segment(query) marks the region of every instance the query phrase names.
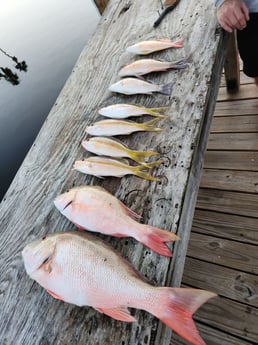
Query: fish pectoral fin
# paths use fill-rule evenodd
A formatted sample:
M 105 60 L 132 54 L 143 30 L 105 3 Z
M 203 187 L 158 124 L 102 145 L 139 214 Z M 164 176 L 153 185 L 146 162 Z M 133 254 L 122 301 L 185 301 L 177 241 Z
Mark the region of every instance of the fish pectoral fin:
M 136 320 L 130 313 L 128 309 L 125 307 L 118 307 L 116 308 L 105 309 L 103 308 L 94 308 L 98 311 L 115 319 L 120 321 L 131 322 L 135 322 Z
M 47 291 L 50 295 L 56 299 L 63 301 L 65 300 L 63 298 L 52 291 L 51 290 L 47 290 Z

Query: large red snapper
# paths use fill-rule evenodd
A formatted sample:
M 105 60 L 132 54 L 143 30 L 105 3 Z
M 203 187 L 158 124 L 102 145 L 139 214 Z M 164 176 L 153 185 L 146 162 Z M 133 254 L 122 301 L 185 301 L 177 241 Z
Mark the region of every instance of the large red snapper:
M 131 265 L 109 246 L 102 241 L 86 233 L 73 232 L 53 233 L 27 245 L 22 252 L 25 268 L 29 276 L 40 284 L 55 298 L 80 306 L 90 306 L 101 312 L 118 320 L 130 322 L 136 321 L 127 308 L 134 308 L 146 310 L 158 318 L 177 333 L 195 345 L 201 345 L 205 344 L 200 336 L 191 315 L 204 303 L 216 294 L 203 290 L 181 288 L 155 287 L 144 281 Z
M 172 242 L 180 238 L 173 233 L 150 225 L 141 224 L 133 219 L 137 219 L 137 215 L 114 196 L 103 188 L 96 186 L 82 186 L 75 187 L 57 197 L 53 202 L 60 212 L 81 229 L 92 231 L 119 237 L 133 237 L 137 240 L 158 253 L 167 256 L 173 256 L 166 244 L 168 242 Z

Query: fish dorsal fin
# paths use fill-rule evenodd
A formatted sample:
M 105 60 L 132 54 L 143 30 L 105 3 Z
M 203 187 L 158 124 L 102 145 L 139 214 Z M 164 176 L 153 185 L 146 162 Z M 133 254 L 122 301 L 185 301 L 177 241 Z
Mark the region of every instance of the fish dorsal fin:
M 119 144 L 128 149 L 128 147 L 124 142 L 123 144 L 122 140 L 117 139 L 119 138 L 109 137 L 104 137 L 106 136 L 102 137 L 102 138 L 110 140 L 108 141 L 113 141 L 115 143 Z
M 127 215 L 136 220 L 140 220 L 141 218 L 141 216 L 139 215 L 124 204 L 124 203 L 120 201 L 119 200 L 120 204 Z
M 119 307 L 115 308 L 111 308 L 109 309 L 101 308 L 95 308 L 96 310 L 117 320 L 122 321 L 131 322 L 135 322 L 136 320 L 130 313 L 128 309 L 125 307 Z

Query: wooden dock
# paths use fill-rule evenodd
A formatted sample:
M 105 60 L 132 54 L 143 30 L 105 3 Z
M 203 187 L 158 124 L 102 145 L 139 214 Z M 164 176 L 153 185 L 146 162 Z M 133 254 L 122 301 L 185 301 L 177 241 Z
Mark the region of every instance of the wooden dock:
M 110 239 L 111 244 L 155 285 L 179 286 L 182 277 L 203 161 L 223 63 L 226 40 L 222 32 L 218 30 L 212 0 L 182 1 L 157 29 L 153 30 L 153 23 L 157 19 L 160 1 L 156 0 L 152 2 L 119 0 L 111 0 L 91 41 L 83 51 L 71 75 L 58 98 L 38 136 L 2 202 L 0 209 L 0 226 L 1 230 L 0 257 L 0 336 L 2 345 L 36 345 L 64 345 L 69 344 L 86 345 L 167 345 L 170 341 L 171 331 L 149 313 L 133 309 L 133 314 L 139 322 L 131 324 L 116 321 L 89 308 L 79 308 L 54 299 L 26 275 L 20 252 L 28 242 L 47 233 L 75 228 L 54 208 L 53 201 L 56 196 L 73 186 L 97 184 L 103 186 L 142 216 L 142 222 L 168 229 L 178 234 L 182 238 L 173 247 L 174 255 L 172 261 L 154 253 L 132 239 Z M 139 150 L 158 149 L 165 162 L 151 172 L 161 178 L 160 182 L 153 183 L 134 177 L 119 179 L 112 178 L 104 180 L 83 175 L 72 170 L 74 161 L 88 155 L 81 147 L 81 142 L 85 137 L 85 127 L 99 119 L 98 108 L 115 103 L 136 103 L 151 107 L 170 106 L 169 118 L 160 122 L 164 131 L 154 134 L 138 133 L 122 140 L 131 147 Z M 174 81 L 172 98 L 163 95 L 149 96 L 119 96 L 108 91 L 108 86 L 118 80 L 118 69 L 135 59 L 124 51 L 127 46 L 142 40 L 165 37 L 175 39 L 186 37 L 184 51 L 165 51 L 161 58 L 168 60 L 191 56 L 191 62 L 186 70 L 155 75 L 153 80 L 159 84 Z M 196 317 L 201 330 L 206 329 L 199 316 L 204 313 L 204 319 L 210 320 L 214 314 L 213 308 L 218 304 L 218 318 L 227 311 L 228 302 L 222 303 L 220 298 L 216 297 L 213 302 L 209 301 Z M 237 281 L 241 285 L 246 276 L 241 274 Z M 208 248 L 214 249 L 222 243 L 217 241 Z M 209 282 L 212 283 L 213 272 L 208 272 Z M 198 240 L 202 234 L 200 230 L 196 235 Z M 189 255 L 185 269 L 189 269 Z M 184 280 L 184 285 L 195 285 Z M 213 283 L 208 288 L 216 291 Z M 200 209 L 201 200 L 199 195 L 198 205 Z M 206 262 L 198 257 L 197 262 Z
M 204 163 L 204 168 L 198 197 L 182 283 L 182 285 L 214 290 L 221 297 L 211 302 L 198 311 L 195 315 L 201 333 L 208 345 L 245 345 L 258 343 L 258 246 L 258 98 L 258 88 L 253 84 L 253 80 L 244 76 L 241 71 L 241 84 L 240 91 L 232 96 L 226 93 L 223 77 L 219 93 Z M 174 334 L 170 345 L 187 344 Z

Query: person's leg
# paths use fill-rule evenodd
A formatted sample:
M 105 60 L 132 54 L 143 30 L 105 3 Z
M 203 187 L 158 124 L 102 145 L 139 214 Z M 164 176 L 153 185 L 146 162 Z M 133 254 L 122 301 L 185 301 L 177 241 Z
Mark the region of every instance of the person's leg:
M 258 87 L 258 13 L 250 13 L 250 20 L 247 25 L 246 28 L 240 31 L 237 31 L 237 37 L 239 53 L 243 62 L 243 70 L 246 75 L 255 79 L 256 84 Z

